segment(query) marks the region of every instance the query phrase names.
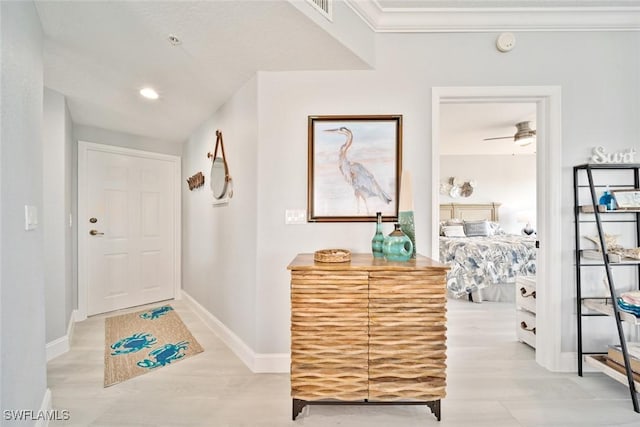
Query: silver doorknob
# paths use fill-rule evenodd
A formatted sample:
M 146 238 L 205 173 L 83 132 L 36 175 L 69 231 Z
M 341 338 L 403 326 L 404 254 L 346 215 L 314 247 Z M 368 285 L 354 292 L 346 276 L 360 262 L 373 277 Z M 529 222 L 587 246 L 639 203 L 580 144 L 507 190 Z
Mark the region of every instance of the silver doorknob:
M 93 229 L 89 231 L 89 234 L 93 236 L 100 235 L 104 235 L 104 233 L 100 232 L 96 231 L 98 230 Z

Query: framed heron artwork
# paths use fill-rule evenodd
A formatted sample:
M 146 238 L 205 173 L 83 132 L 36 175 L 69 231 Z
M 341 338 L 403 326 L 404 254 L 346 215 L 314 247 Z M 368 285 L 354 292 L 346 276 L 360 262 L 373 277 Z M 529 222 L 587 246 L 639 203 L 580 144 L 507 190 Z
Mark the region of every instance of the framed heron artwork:
M 383 221 L 396 221 L 398 216 L 398 206 L 402 153 L 402 115 L 359 115 L 357 116 L 308 116 L 308 186 L 307 209 L 309 222 L 355 222 L 376 221 L 376 212 L 382 212 Z

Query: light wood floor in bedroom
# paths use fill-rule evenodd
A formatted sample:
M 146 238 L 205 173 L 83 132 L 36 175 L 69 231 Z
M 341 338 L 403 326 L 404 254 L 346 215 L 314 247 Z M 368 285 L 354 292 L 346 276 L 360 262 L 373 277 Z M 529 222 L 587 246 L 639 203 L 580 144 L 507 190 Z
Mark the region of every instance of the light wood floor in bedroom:
M 535 364 L 533 350 L 515 339 L 515 312 L 512 304 L 492 303 L 475 304 L 454 299 L 448 303 L 448 395 L 442 402 L 442 420 L 439 424 L 425 406 L 358 407 L 354 406 L 312 406 L 305 409 L 295 422 L 291 422 L 291 405 L 288 374 L 252 374 L 236 356 L 180 300 L 171 303 L 205 349 L 205 353 L 106 389 L 102 387 L 103 373 L 104 317 L 98 316 L 76 324 L 71 351 L 48 363 L 48 385 L 52 392 L 54 408 L 70 410 L 70 421 L 53 422 L 49 425 L 98 426 L 183 426 L 244 427 L 290 426 L 323 427 L 335 426 L 348 427 L 471 426 L 475 427 L 556 426 L 640 426 L 640 414 L 633 413 L 627 388 L 602 374 L 590 373 L 581 378 L 574 374 L 551 373 Z

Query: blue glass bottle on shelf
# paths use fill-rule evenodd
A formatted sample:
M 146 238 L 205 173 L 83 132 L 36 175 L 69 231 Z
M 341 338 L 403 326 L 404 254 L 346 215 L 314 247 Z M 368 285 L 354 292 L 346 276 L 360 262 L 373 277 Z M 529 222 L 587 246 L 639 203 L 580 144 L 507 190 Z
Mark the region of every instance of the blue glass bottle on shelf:
M 383 245 L 383 253 L 386 260 L 391 261 L 398 261 L 402 262 L 407 261 L 411 258 L 413 250 L 413 245 L 409 237 L 402 232 L 400 224 L 396 223 L 394 226 L 394 231 L 389 234 L 384 240 Z
M 614 210 L 616 209 L 615 204 L 615 200 L 613 196 L 610 192 L 608 185 L 599 200 L 599 204 L 605 206 L 607 210 Z
M 377 221 L 376 226 L 376 231 L 373 237 L 372 242 L 372 251 L 374 258 L 383 258 L 383 248 L 384 236 L 382 230 L 382 216 L 381 212 L 376 212 Z

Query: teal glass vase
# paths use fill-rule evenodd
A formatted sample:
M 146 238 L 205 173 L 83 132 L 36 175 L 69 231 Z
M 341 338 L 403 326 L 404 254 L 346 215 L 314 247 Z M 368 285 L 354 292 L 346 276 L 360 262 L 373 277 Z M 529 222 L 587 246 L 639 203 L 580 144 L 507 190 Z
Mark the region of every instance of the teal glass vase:
M 413 251 L 413 245 L 410 239 L 406 234 L 402 232 L 400 224 L 396 223 L 394 226 L 394 230 L 384 239 L 383 246 L 383 255 L 386 260 L 391 261 L 405 262 L 411 259 Z
M 377 216 L 376 230 L 372 240 L 372 251 L 374 258 L 381 258 L 384 256 L 382 246 L 383 248 L 383 243 L 385 238 L 382 231 L 382 216 L 381 212 L 377 212 L 376 216 Z
M 398 220 L 400 224 L 402 231 L 408 236 L 411 241 L 413 246 L 411 258 L 416 258 L 416 249 L 415 234 L 414 215 L 413 211 L 401 211 L 399 213 Z

